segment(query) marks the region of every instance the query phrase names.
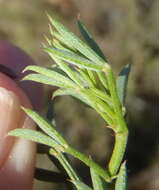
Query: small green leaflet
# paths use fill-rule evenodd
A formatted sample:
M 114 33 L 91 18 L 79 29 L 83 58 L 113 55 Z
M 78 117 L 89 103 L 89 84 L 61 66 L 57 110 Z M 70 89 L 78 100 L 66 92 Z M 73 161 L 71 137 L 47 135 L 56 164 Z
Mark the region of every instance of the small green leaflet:
M 83 37 L 87 43 L 94 51 L 95 52 L 102 58 L 103 58 L 104 61 L 105 59 L 105 57 L 103 53 L 96 42 L 95 41 L 92 36 L 88 31 L 84 25 L 79 19 L 77 23 L 79 28 L 79 29 Z
M 102 180 L 98 174 L 97 174 L 93 168 L 90 168 L 91 177 L 93 185 L 93 189 L 96 190 L 107 190 L 106 187 L 105 183 L 103 182 L 103 178 Z
M 27 108 L 23 108 L 24 112 L 34 121 L 35 121 L 40 128 L 49 136 L 54 139 L 62 146 L 67 147 L 67 144 L 63 137 L 54 129 L 53 125 L 48 122 L 50 121 L 48 121 L 41 116 L 36 112 L 32 110 Z
M 53 86 L 54 86 L 62 88 L 68 88 L 67 84 L 66 86 L 65 83 L 57 81 L 58 80 L 53 80 L 53 79 L 48 77 L 41 74 L 29 74 L 22 79 L 24 80 L 28 80 L 37 82 L 48 85 Z
M 118 77 L 117 82 L 117 87 L 118 95 L 122 104 L 124 105 L 125 104 L 126 90 L 127 85 L 128 81 L 128 79 L 131 67 L 131 64 L 127 64 L 121 71 Z
M 32 65 L 31 66 L 27 66 L 24 71 L 29 71 L 27 70 L 34 71 L 47 77 L 53 79 L 51 80 L 56 81 L 60 84 L 60 83 L 64 85 L 65 86 L 70 87 L 74 87 L 75 83 L 74 85 L 74 82 L 63 75 L 53 70 L 38 66 Z
M 40 132 L 34 130 L 28 129 L 15 129 L 11 131 L 7 134 L 10 136 L 14 136 L 19 137 L 33 141 L 39 143 L 52 147 L 55 147 L 59 149 L 59 150 L 61 149 L 61 145 L 59 144 L 58 143 L 56 140 L 52 139 L 48 136 Z
M 85 43 L 76 36 L 71 32 L 63 25 L 59 22 L 57 20 L 53 19 L 48 15 L 50 22 L 56 29 L 59 33 L 64 39 L 68 46 L 70 46 L 76 49 L 89 59 L 93 61 L 97 64 L 103 65 L 103 64 L 105 65 L 106 64 L 104 60 L 97 54 Z
M 56 157 L 63 167 L 67 173 L 71 180 L 80 180 L 78 176 L 70 164 L 66 158 L 64 154 L 54 149 L 51 149 L 50 152 L 50 154 Z
M 76 69 L 71 68 L 70 65 L 69 65 L 65 62 L 59 59 L 55 59 L 56 62 L 62 71 L 67 74 L 67 75 L 71 80 L 72 78 L 72 82 L 73 80 L 79 87 L 83 87 L 84 85 L 83 80 L 82 82 L 80 75 L 77 73 L 78 72 L 74 70 Z
M 72 89 L 59 89 L 54 92 L 52 97 L 55 98 L 57 96 L 69 95 L 77 99 L 78 99 L 85 104 L 89 106 L 90 106 L 90 102 L 85 98 L 84 97 L 80 92 L 80 91 Z
M 77 189 L 84 190 L 92 190 L 89 186 L 80 181 L 75 180 L 71 180 L 71 182 L 75 185 Z
M 105 102 L 110 105 L 111 108 L 112 106 L 112 101 L 110 96 L 106 93 L 105 93 L 97 88 L 90 88 L 90 89 L 94 94 L 94 95 Z
M 51 53 L 56 57 L 54 58 L 58 58 L 62 60 L 77 66 L 81 68 L 86 68 L 91 70 L 100 71 L 105 67 L 103 65 L 95 64 L 94 62 L 87 59 L 72 52 L 70 52 L 63 50 L 51 47 L 52 48 L 44 48 L 46 52 Z

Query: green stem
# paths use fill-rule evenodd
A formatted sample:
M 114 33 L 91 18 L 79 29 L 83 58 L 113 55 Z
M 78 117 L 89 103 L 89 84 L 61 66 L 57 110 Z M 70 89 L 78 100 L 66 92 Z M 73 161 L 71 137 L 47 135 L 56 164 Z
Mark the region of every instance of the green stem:
M 109 175 L 108 171 L 107 171 L 101 167 L 90 158 L 88 157 L 84 154 L 71 147 L 68 147 L 66 150 L 67 153 L 80 160 L 85 163 L 85 164 L 91 168 L 93 168 L 96 172 L 97 174 L 103 178 L 104 178 L 105 181 L 110 182 L 112 181 L 111 177 Z
M 116 84 L 116 81 L 113 73 L 111 69 L 111 67 L 108 71 L 108 68 L 106 74 L 107 76 L 108 84 L 113 105 L 115 113 L 116 113 L 117 124 L 116 128 L 117 127 L 115 131 L 118 132 L 125 132 L 123 131 L 127 130 L 127 125 L 126 127 L 125 121 L 123 117 L 122 108 L 122 104 L 121 106 L 120 100 L 118 96 Z
M 50 154 L 56 157 L 59 161 L 67 173 L 71 180 L 80 180 L 78 176 L 72 167 L 69 163 L 67 159 L 63 153 L 59 152 L 54 149 L 50 149 Z
M 111 177 L 112 176 L 116 175 L 120 166 L 125 152 L 127 141 L 128 135 L 128 131 L 126 123 L 124 117 L 123 119 L 122 106 L 117 92 L 116 81 L 114 75 L 111 69 L 112 68 L 108 69 L 105 72 L 107 76 L 109 91 L 110 89 L 110 93 L 112 100 L 114 109 L 116 116 L 116 126 L 112 127 L 115 133 L 115 143 L 112 155 L 108 166 Z
M 115 138 L 115 143 L 113 151 L 108 167 L 111 177 L 112 176 L 116 175 L 117 173 L 123 158 L 125 152 L 128 136 L 128 130 L 124 131 L 126 132 L 120 133 L 116 133 Z

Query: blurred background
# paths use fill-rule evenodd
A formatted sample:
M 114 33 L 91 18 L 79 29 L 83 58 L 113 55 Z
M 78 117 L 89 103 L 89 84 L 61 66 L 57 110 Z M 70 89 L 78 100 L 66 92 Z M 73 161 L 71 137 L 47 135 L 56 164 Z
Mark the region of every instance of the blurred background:
M 159 0 L 136 0 L 132 1 L 126 0 L 102 0 L 98 1 L 94 0 L 20 0 L 0 0 L 0 40 L 7 40 L 15 44 L 24 50 L 40 65 L 48 66 L 53 63 L 46 53 L 41 49 L 41 43 L 45 42 L 44 35 L 48 35 L 48 20 L 46 16 L 46 11 L 57 17 L 74 32 L 78 34 L 76 23 L 77 14 L 80 14 L 83 21 L 92 33 L 94 37 L 99 44 L 117 74 L 125 64 L 132 63 L 132 69 L 129 81 L 127 100 L 128 118 L 128 123 L 130 131 L 128 146 L 125 158 L 128 162 L 129 190 L 159 190 L 159 99 L 159 4 Z M 56 100 L 55 107 L 55 115 L 59 130 L 63 133 L 67 140 L 80 150 L 90 155 L 104 167 L 109 160 L 113 145 L 113 135 L 112 131 L 106 128 L 104 123 L 95 112 L 69 97 L 63 97 Z M 35 180 L 34 190 L 50 190 L 57 189 L 64 190 L 64 187 L 48 183 L 43 183 Z M 88 169 L 76 160 L 72 160 L 75 168 L 77 169 L 84 180 L 88 183 L 90 182 Z M 45 156 L 39 155 L 37 165 L 44 168 L 53 168 Z

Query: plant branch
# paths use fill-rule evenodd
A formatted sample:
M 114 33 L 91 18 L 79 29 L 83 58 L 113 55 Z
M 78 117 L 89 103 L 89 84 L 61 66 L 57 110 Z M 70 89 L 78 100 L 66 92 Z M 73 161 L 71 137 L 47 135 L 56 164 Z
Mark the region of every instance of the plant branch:
M 125 120 L 123 116 L 122 110 L 122 106 L 119 98 L 116 85 L 116 81 L 113 73 L 111 67 L 110 69 L 106 71 L 108 83 L 109 88 L 111 97 L 112 99 L 114 110 L 116 114 L 116 126 L 110 127 L 114 130 L 115 134 L 115 142 L 113 152 L 108 166 L 111 177 L 112 176 L 116 175 L 120 166 L 125 152 L 127 141 L 128 135 L 128 131 L 127 126 Z
M 111 176 L 115 176 L 117 173 L 122 161 L 123 157 L 123 156 L 125 152 L 128 136 L 128 130 L 124 131 L 126 132 L 120 133 L 116 133 L 115 136 L 115 143 L 113 151 L 111 158 L 109 162 L 108 169 Z

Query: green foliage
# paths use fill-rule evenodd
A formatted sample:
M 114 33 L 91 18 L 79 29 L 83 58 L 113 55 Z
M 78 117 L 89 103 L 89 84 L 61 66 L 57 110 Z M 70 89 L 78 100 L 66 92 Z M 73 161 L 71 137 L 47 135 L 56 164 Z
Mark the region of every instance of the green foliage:
M 96 190 L 104 190 L 102 189 L 106 190 L 107 190 L 107 189 L 106 185 L 100 177 L 93 168 L 90 168 L 91 177 L 93 185 L 93 189 Z
M 128 77 L 130 72 L 131 66 L 130 64 L 127 64 L 122 70 L 119 74 L 117 81 L 117 85 L 118 93 L 120 100 L 123 105 L 125 104 L 126 88 L 127 87 Z
M 67 159 L 62 153 L 58 151 L 54 148 L 55 149 L 50 149 L 50 154 L 55 156 L 59 161 L 63 167 L 66 171 L 71 180 L 79 180 L 79 177 L 78 176 L 72 167 L 69 163 Z
M 119 173 L 117 177 L 117 179 L 115 185 L 115 190 L 127 190 L 127 178 L 126 167 L 126 163 L 125 162 L 121 165 Z
M 99 47 L 80 20 L 78 23 L 79 29 L 85 41 L 80 40 L 80 39 L 67 29 L 60 23 L 49 16 L 51 25 L 50 30 L 53 39 L 47 39 L 48 45 L 44 45 L 44 49 L 56 63 L 56 66 L 49 68 L 45 68 L 38 66 L 27 66 L 24 71 L 33 71 L 36 73 L 27 75 L 23 80 L 30 80 L 58 87 L 59 89 L 53 94 L 53 98 L 64 95 L 70 95 L 80 100 L 95 110 L 104 119 L 110 129 L 111 128 L 115 134 L 115 143 L 112 155 L 107 168 L 103 168 L 86 155 L 73 148 L 56 129 L 54 125 L 32 110 L 24 108 L 23 109 L 29 117 L 33 119 L 37 125 L 41 128 L 42 132 L 38 132 L 25 129 L 16 129 L 10 132 L 9 135 L 22 137 L 37 142 L 48 145 L 50 148 L 50 154 L 54 156 L 65 170 L 71 181 L 78 190 L 91 190 L 91 188 L 82 182 L 77 173 L 70 164 L 65 154 L 68 154 L 78 159 L 90 168 L 92 181 L 94 190 L 106 190 L 107 188 L 106 184 L 111 183 L 113 179 L 117 178 L 115 186 L 116 190 L 125 190 L 126 179 L 125 170 L 125 165 L 120 166 L 122 161 L 126 146 L 128 134 L 128 131 L 123 112 L 124 100 L 129 71 L 129 67 L 126 66 L 119 75 L 118 79 L 116 79 L 112 70 L 111 65 L 107 63 L 103 53 L 102 52 Z M 55 32 L 52 27 L 56 28 Z
M 100 55 L 99 56 L 105 60 L 105 57 L 103 53 L 98 45 L 94 40 L 92 36 L 88 31 L 84 25 L 79 19 L 78 22 L 77 21 L 79 29 L 83 37 L 87 43 L 92 49 L 93 50 L 97 53 L 96 54 Z
M 92 190 L 89 186 L 80 181 L 77 181 L 73 180 L 72 182 L 76 187 L 77 188 L 81 190 Z

